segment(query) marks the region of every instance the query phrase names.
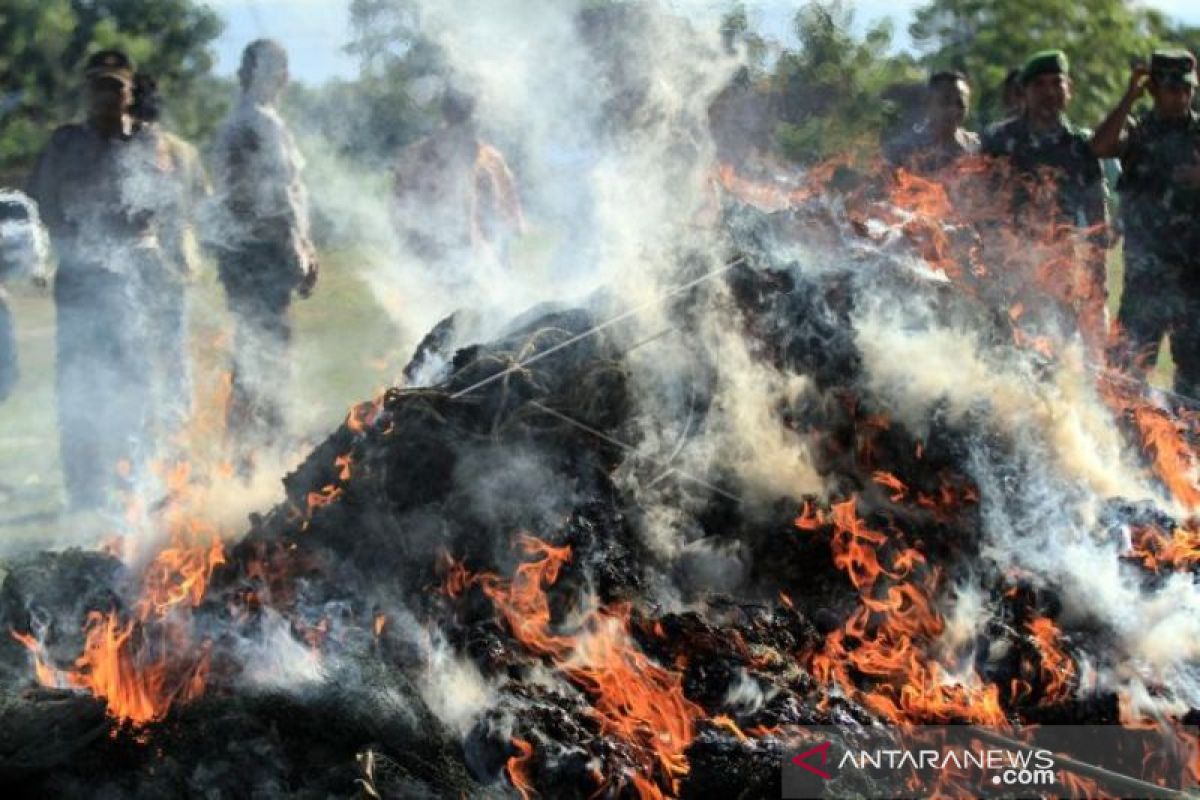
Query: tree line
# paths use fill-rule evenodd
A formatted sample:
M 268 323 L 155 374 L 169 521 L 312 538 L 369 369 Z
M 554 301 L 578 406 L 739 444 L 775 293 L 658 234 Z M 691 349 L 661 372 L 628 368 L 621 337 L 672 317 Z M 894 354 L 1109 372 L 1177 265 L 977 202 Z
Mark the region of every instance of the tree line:
M 744 92 L 761 100 L 765 145 L 786 160 L 809 164 L 847 150 L 871 151 L 885 131 L 906 121 L 925 75 L 936 69 L 958 69 L 970 77 L 976 97 L 970 125 L 978 129 L 1001 118 L 1001 85 L 1006 73 L 1038 49 L 1063 48 L 1071 57 L 1076 94 L 1070 113 L 1079 124 L 1094 125 L 1121 94 L 1132 59 L 1145 57 L 1156 45 L 1200 46 L 1200 29 L 1180 26 L 1161 13 L 1127 0 L 931 0 L 917 9 L 907 30 L 913 51 L 898 51 L 893 24 L 885 21 L 857 31 L 853 5 L 843 0 L 817 0 L 799 5 L 791 25 L 794 42 L 773 42 L 757 29 L 743 4 L 733 4 L 721 23 L 726 47 L 743 55 L 747 65 L 737 77 Z M 213 76 L 213 45 L 224 25 L 216 13 L 196 0 L 7 0 L 0 12 L 0 183 L 17 183 L 55 126 L 78 116 L 81 65 L 90 53 L 103 48 L 122 48 L 160 81 L 169 126 L 203 147 L 232 97 L 232 79 Z M 446 71 L 445 55 L 422 32 L 414 0 L 352 0 L 348 8 L 352 38 L 344 47 L 360 61 L 358 77 L 314 87 L 296 86 L 287 102 L 315 120 L 337 120 L 339 146 L 360 157 L 383 158 L 427 130 L 431 117 L 417 90 L 421 81 Z M 629 20 L 636 1 L 597 0 L 584 13 Z

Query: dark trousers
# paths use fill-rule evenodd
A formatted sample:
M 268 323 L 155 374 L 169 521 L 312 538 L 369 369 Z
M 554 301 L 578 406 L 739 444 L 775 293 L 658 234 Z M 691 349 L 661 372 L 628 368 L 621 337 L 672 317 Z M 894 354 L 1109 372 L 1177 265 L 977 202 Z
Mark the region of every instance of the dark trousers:
M 255 453 L 279 451 L 286 433 L 285 396 L 289 386 L 291 329 L 288 314 L 292 292 L 298 281 L 295 253 L 286 244 L 265 242 L 223 252 L 218 258 L 218 271 L 235 325 L 233 348 L 232 387 L 227 416 L 227 433 L 240 469 L 247 473 L 253 465 Z
M 149 382 L 143 327 L 140 323 L 130 282 L 122 276 L 86 265 L 62 265 L 53 287 L 57 314 L 56 337 L 56 378 L 61 460 L 68 497 L 72 508 L 93 508 L 104 504 L 110 490 L 120 486 L 137 465 L 139 453 L 145 446 Z
M 1157 361 L 1162 337 L 1169 334 L 1176 367 L 1174 390 L 1183 396 L 1195 398 L 1200 390 L 1200 273 L 1200 263 L 1189 263 L 1185 257 L 1172 257 L 1156 254 L 1149 248 L 1126 243 L 1124 288 L 1117 320 L 1126 340 L 1118 357 L 1120 366 L 1143 377 Z

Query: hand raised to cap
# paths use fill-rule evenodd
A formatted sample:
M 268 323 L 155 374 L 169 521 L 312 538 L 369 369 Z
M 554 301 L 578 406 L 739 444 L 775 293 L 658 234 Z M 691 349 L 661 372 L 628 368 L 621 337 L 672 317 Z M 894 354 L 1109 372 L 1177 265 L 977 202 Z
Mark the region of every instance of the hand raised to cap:
M 1147 91 L 1151 72 L 1149 66 L 1143 62 L 1132 65 L 1127 94 L 1135 99 L 1143 95 Z

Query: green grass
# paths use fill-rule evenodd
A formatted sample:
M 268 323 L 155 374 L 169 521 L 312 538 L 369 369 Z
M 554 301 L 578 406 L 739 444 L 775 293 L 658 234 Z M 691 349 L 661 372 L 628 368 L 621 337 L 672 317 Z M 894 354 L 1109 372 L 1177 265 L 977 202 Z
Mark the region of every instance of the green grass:
M 324 253 L 320 282 L 312 298 L 294 303 L 293 373 L 290 392 L 294 399 L 293 426 L 306 442 L 316 442 L 342 422 L 350 405 L 370 398 L 399 374 L 412 348 L 366 284 L 363 255 L 349 250 Z M 54 396 L 54 310 L 50 293 L 21 288 L 9 299 L 17 327 L 21 379 L 10 398 L 0 408 L 0 551 L 52 535 L 62 539 L 63 527 L 84 523 L 62 516 L 63 497 Z M 228 367 L 229 322 L 222 291 L 210 269 L 195 282 L 190 294 L 193 371 L 197 397 L 213 399 Z

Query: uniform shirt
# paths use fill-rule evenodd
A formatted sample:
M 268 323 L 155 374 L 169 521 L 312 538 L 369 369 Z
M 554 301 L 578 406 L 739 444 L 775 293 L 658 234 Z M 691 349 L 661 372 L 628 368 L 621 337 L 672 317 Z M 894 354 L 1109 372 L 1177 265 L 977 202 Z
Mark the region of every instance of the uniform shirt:
M 982 153 L 994 157 L 1007 157 L 1018 177 L 1037 177 L 1046 169 L 1052 174 L 1056 184 L 1056 205 L 1061 216 L 1069 223 L 1078 227 L 1089 227 L 1106 221 L 1106 191 L 1100 161 L 1092 153 L 1090 147 L 1091 132 L 1074 126 L 1064 119 L 1055 129 L 1047 132 L 1035 132 L 1029 127 L 1027 117 L 1023 116 L 1000 123 L 987 131 L 982 142 Z M 1017 185 L 1013 190 L 1013 202 L 1019 209 L 1028 198 L 1024 189 Z
M 978 134 L 960 128 L 956 130 L 953 140 L 944 144 L 936 140 L 931 131 L 923 125 L 911 129 L 908 133 L 892 141 L 885 149 L 885 155 L 890 162 L 920 174 L 927 174 L 939 171 L 953 164 L 963 157 L 979 154 L 981 145 Z
M 57 129 L 37 161 L 29 182 L 29 193 L 38 203 L 39 211 L 59 258 L 62 273 L 88 267 L 121 273 L 127 270 L 131 261 L 122 254 L 130 248 L 145 249 L 158 247 L 157 222 L 164 203 L 162 180 L 170 167 L 156 137 L 144 130 L 117 137 L 103 137 L 90 124 L 67 125 Z
M 217 250 L 235 251 L 257 246 L 272 247 L 297 257 L 291 267 L 298 277 L 306 269 L 301 259 L 309 246 L 309 220 L 307 194 L 301 179 L 304 162 L 286 125 L 274 109 L 244 97 L 216 136 L 213 152 L 215 203 L 206 222 L 205 239 Z
M 187 141 L 154 124 L 146 125 L 158 139 L 157 146 L 162 150 L 167 168 L 167 182 L 164 186 L 166 211 L 160 233 L 164 249 L 172 268 L 185 276 L 196 270 L 199 260 L 194 233 L 195 218 L 212 189 L 197 150 Z
M 522 213 L 512 173 L 500 152 L 464 129 L 451 129 L 418 141 L 401 151 L 394 171 L 398 222 L 410 245 L 427 256 L 441 257 L 460 249 L 486 250 L 502 244 L 504 239 L 519 231 L 522 225 Z
M 1200 188 L 1184 186 L 1177 183 L 1173 175 L 1175 169 L 1200 159 L 1200 118 L 1193 112 L 1181 120 L 1164 120 L 1151 110 L 1137 118 L 1129 120 L 1123 132 L 1119 156 L 1123 173 L 1117 185 L 1122 198 L 1122 214 L 1128 240 L 1136 246 L 1170 247 L 1192 249 L 1200 244 L 1200 236 L 1196 231 L 1196 217 L 1200 212 Z

